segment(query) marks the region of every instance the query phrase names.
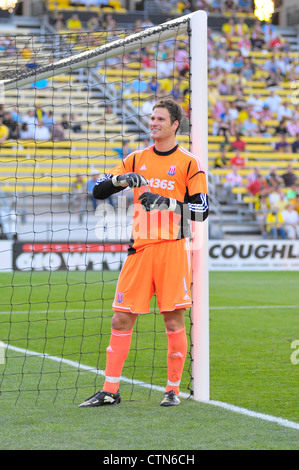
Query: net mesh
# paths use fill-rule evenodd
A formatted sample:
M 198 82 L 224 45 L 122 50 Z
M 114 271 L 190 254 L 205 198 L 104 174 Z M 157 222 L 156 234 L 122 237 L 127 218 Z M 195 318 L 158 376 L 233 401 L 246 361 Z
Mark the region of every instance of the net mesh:
M 3 46 L 0 63 L 2 113 L 0 158 L 1 162 L 1 231 L 0 249 L 2 261 L 0 271 L 0 385 L 2 394 L 18 400 L 66 397 L 76 402 L 103 385 L 106 351 L 109 342 L 112 312 L 111 307 L 119 271 L 126 256 L 131 227 L 132 195 L 128 192 L 96 205 L 90 193 L 94 180 L 107 173 L 128 153 L 149 144 L 148 120 L 153 102 L 163 97 L 172 97 L 181 104 L 185 113 L 179 140 L 189 147 L 189 64 L 189 32 L 182 34 L 179 22 L 177 26 L 164 26 L 132 35 L 132 31 L 119 31 L 72 34 L 1 36 L 0 41 Z M 123 370 L 122 391 L 123 399 L 133 399 L 144 393 L 150 396 L 155 389 L 164 389 L 167 378 L 166 358 L 167 342 L 164 324 L 153 297 L 150 314 L 138 319 L 134 331 L 130 353 Z M 181 390 L 191 392 L 191 311 L 187 319 L 190 347 Z

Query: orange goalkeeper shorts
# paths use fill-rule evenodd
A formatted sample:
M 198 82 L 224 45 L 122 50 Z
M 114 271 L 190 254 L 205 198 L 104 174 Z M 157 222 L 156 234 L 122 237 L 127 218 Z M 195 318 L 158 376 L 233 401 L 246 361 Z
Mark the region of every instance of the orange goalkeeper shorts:
M 127 257 L 119 277 L 112 309 L 139 314 L 149 313 L 150 309 L 150 302 L 155 292 L 160 312 L 171 311 L 182 308 L 186 309 L 191 307 L 191 290 L 192 262 L 190 240 L 186 238 L 178 240 L 156 243 Z

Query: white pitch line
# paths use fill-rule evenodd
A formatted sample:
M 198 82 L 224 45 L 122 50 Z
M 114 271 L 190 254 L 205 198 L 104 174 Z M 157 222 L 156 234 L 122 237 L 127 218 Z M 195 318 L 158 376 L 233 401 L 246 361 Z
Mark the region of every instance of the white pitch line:
M 290 309 L 299 308 L 299 305 L 263 305 L 257 306 L 253 305 L 251 306 L 220 306 L 210 307 L 211 310 L 218 310 L 237 309 L 281 309 L 285 308 Z
M 87 309 L 81 308 L 83 309 L 60 309 L 58 310 L 52 309 L 40 311 L 41 310 L 34 310 L 6 311 L 0 312 L 0 315 L 29 314 L 37 313 L 41 314 L 54 313 L 64 313 L 97 312 L 113 312 L 112 308 L 104 309 L 91 309 L 85 308 Z M 212 310 L 235 310 L 256 309 L 293 309 L 298 308 L 299 310 L 299 305 L 261 305 L 257 306 L 253 305 L 253 306 L 210 306 L 209 309 Z M 156 309 L 150 309 L 153 311 Z
M 265 421 L 271 422 L 287 428 L 299 430 L 299 423 L 294 422 L 289 420 L 253 411 L 240 407 L 226 403 L 212 400 L 210 400 L 202 403 L 209 404 L 213 406 L 225 409 L 229 411 Z M 27 350 L 3 343 L 2 342 L 3 347 L 30 356 L 35 356 L 48 359 L 74 367 L 78 369 L 91 372 L 105 377 L 105 372 L 101 370 L 80 363 L 44 353 L 39 353 L 35 351 Z M 140 381 L 127 378 L 128 377 L 121 376 L 121 381 L 122 381 L 146 388 L 150 388 L 154 390 L 164 392 L 165 388 Z M 189 394 L 180 392 L 180 396 L 188 399 Z
M 288 428 L 299 430 L 299 423 L 294 422 L 289 420 L 257 412 L 252 411 L 244 408 L 222 402 L 210 400 L 208 403 L 214 406 L 223 408 L 224 409 L 244 415 L 275 423 Z

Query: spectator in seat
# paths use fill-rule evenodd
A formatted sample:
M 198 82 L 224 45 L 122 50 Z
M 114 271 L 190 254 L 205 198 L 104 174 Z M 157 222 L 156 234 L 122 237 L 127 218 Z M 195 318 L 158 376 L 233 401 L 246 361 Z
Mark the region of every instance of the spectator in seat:
M 156 77 L 152 76 L 154 77 L 151 77 L 148 83 L 148 87 L 150 91 L 156 95 L 158 93 L 160 86 L 158 81 Z
M 294 205 L 290 202 L 282 212 L 282 215 L 284 224 L 283 226 L 286 232 L 288 240 L 289 239 L 294 239 L 299 238 L 299 216 L 298 212 L 294 209 Z
M 266 180 L 269 187 L 270 188 L 275 189 L 280 185 L 284 182 L 283 181 L 279 174 L 278 176 L 277 170 L 275 166 L 273 166 L 269 169 L 271 170 L 266 174 Z
M 268 199 L 267 200 L 267 195 L 260 195 L 255 205 L 256 215 L 256 219 L 259 223 L 261 230 L 261 231 L 263 238 L 267 238 L 266 221 L 267 216 L 269 208 Z
M 295 186 L 297 181 L 297 177 L 292 166 L 293 165 L 288 165 L 286 173 L 282 174 L 282 179 L 284 183 L 285 187 L 290 187 Z
M 276 28 L 273 24 L 265 22 L 262 26 L 262 30 L 265 38 L 265 41 L 268 43 L 274 38 L 278 35 L 277 34 Z
M 268 89 L 276 89 L 278 88 L 280 83 L 283 79 L 280 72 L 278 72 L 270 71 L 268 75 L 265 79 L 265 84 Z M 276 112 L 275 110 L 274 112 Z
M 102 123 L 113 124 L 117 124 L 119 121 L 117 116 L 115 112 L 114 114 L 113 106 L 111 104 L 107 104 L 105 109 L 105 113 L 103 118 L 99 121 Z
M 53 112 L 54 111 L 50 110 L 43 116 L 43 119 L 42 119 L 45 126 L 49 129 L 50 133 L 52 132 L 53 128 L 53 127 L 56 123 L 56 120 L 53 114 Z
M 248 192 L 253 196 L 259 196 L 259 197 L 263 196 L 267 196 L 269 193 L 269 188 L 265 179 L 262 174 L 258 173 L 256 177 L 247 187 Z
M 251 37 L 252 50 L 255 51 L 259 51 L 263 50 L 265 43 L 265 41 L 264 36 L 262 32 L 258 32 L 260 33 L 252 34 Z
M 247 13 L 251 12 L 251 4 L 250 0 L 238 0 L 237 4 L 238 10 L 238 11 L 243 13 Z
M 264 104 L 264 102 L 262 98 L 256 93 L 252 94 L 248 100 L 247 99 L 248 106 L 252 106 L 252 111 L 256 113 L 260 113 L 262 111 Z
M 298 120 L 291 118 L 293 119 L 289 119 L 286 124 L 286 127 L 288 135 L 292 137 L 296 136 L 299 132 L 299 125 L 297 121 Z
M 271 120 L 275 117 L 274 116 L 272 112 L 267 104 L 264 104 L 264 105 L 261 111 L 260 112 L 260 118 L 264 120 Z
M 254 167 L 252 171 L 248 174 L 247 181 L 247 185 L 249 185 L 256 180 L 261 173 L 258 167 Z
M 235 10 L 235 4 L 234 0 L 226 0 L 222 3 L 224 3 L 224 12 L 226 13 L 233 14 Z
M 198 10 L 203 10 L 207 11 L 209 8 L 209 1 L 201 0 L 196 0 L 195 3 L 195 9 Z M 176 1 L 175 3 L 177 3 Z
M 239 113 L 234 102 L 230 102 L 232 103 L 229 103 L 229 107 L 227 112 L 227 116 L 230 122 L 231 121 L 237 121 L 238 119 Z
M 61 117 L 61 119 L 60 123 L 65 130 L 69 129 L 70 127 L 70 121 L 66 113 L 63 113 Z
M 239 112 L 248 107 L 247 102 L 245 99 L 241 90 L 238 90 L 236 93 L 236 98 L 234 101 L 235 104 L 237 109 Z
M 152 95 L 152 96 L 148 97 L 150 98 L 144 102 L 141 109 L 142 113 L 142 115 L 149 116 L 152 114 L 153 107 L 156 102 L 156 97 Z
M 122 143 L 121 147 L 116 147 L 112 149 L 114 150 L 118 153 L 120 158 L 123 159 L 127 157 L 129 153 L 130 153 L 134 150 L 130 148 L 130 143 L 128 140 L 124 140 Z
M 275 113 L 277 113 L 282 102 L 282 100 L 280 96 L 272 90 L 271 89 L 270 95 L 265 99 L 264 104 L 267 104 L 272 112 Z
M 259 128 L 256 119 L 253 118 L 251 114 L 250 113 L 243 123 L 242 129 L 245 136 L 257 136 L 259 132 Z
M 217 89 L 218 91 L 221 96 L 226 95 L 230 95 L 232 91 L 232 88 L 227 78 L 222 78 L 219 83 L 218 82 Z
M 247 24 L 245 22 L 243 18 L 239 18 L 235 26 L 235 36 L 242 37 L 247 36 L 245 35 L 249 34 L 249 28 Z
M 242 37 L 238 43 L 238 47 L 241 53 L 242 57 L 248 57 L 252 49 L 252 45 L 248 34 L 247 34 Z M 245 60 L 243 66 L 243 68 L 245 64 Z
M 13 124 L 14 120 L 13 122 L 12 116 L 10 111 L 5 111 L 3 116 L 2 123 L 9 128 L 11 128 Z
M 77 118 L 75 114 L 71 114 L 70 125 L 73 132 L 78 133 L 82 131 L 81 123 L 77 121 Z
M 258 135 L 259 135 L 263 137 L 272 137 L 272 135 L 269 131 L 268 127 L 264 122 L 264 120 L 260 117 L 257 122 L 258 128 Z
M 214 164 L 214 168 L 226 168 L 228 163 L 228 159 L 226 155 L 226 152 L 224 147 L 223 146 L 220 150 L 220 154 L 218 157 L 217 156 Z
M 77 13 L 74 13 L 67 21 L 66 26 L 68 30 L 73 31 L 82 31 L 82 23 Z
M 291 202 L 292 202 L 294 206 L 294 210 L 299 214 L 299 193 L 296 193 L 296 194 L 295 198 L 290 201 Z
M 212 0 L 211 7 L 212 13 L 222 13 L 223 5 L 222 6 L 222 1 L 218 0 Z
M 244 64 L 244 58 L 241 53 L 242 52 L 238 52 L 236 56 L 235 56 L 233 60 L 233 64 L 232 73 L 238 73 L 242 68 Z
M 37 124 L 37 120 L 35 115 L 35 111 L 34 109 L 30 109 L 27 114 L 26 113 L 24 117 L 23 115 L 22 123 L 27 123 L 29 132 L 30 132 L 33 137 L 33 135 L 34 131 Z
M 79 174 L 77 174 L 75 181 L 72 182 L 71 189 L 71 200 L 70 200 L 72 207 L 76 210 L 74 211 L 79 212 L 79 223 L 82 223 L 83 219 L 84 209 L 86 209 L 86 190 L 83 175 Z
M 51 136 L 48 128 L 44 125 L 42 121 L 38 121 L 37 125 L 34 132 L 34 139 L 37 140 L 50 140 Z
M 244 152 L 246 147 L 246 143 L 243 139 L 242 141 L 242 135 L 241 133 L 237 133 L 235 140 L 232 143 L 231 149 L 234 150 L 240 150 L 238 151 Z
M 19 107 L 17 106 L 13 106 L 11 113 L 11 118 L 12 116 L 13 121 L 20 125 L 21 125 L 21 117 L 19 111 Z
M 268 211 L 266 219 L 266 225 L 267 231 L 271 238 L 275 239 L 282 238 L 282 239 L 286 239 L 286 233 L 284 227 L 284 221 L 282 213 L 279 209 L 278 207 L 274 206 Z
M 93 189 L 96 183 L 99 178 L 99 173 L 96 169 L 92 169 L 90 173 L 90 177 L 87 182 L 87 191 L 88 197 L 92 202 L 94 210 L 96 210 L 97 206 L 97 201 L 93 196 Z
M 224 184 L 224 187 L 226 191 L 228 199 L 228 201 L 230 204 L 234 203 L 234 196 L 232 190 L 233 188 L 237 187 L 241 187 L 243 182 L 242 183 L 242 178 L 238 171 L 237 167 L 233 167 L 231 171 L 227 173 Z
M 281 137 L 280 141 L 275 144 L 275 151 L 278 152 L 286 153 L 290 152 L 291 148 L 291 147 L 287 141 L 287 139 L 286 135 L 281 135 Z
M 0 144 L 4 143 L 9 137 L 9 128 L 4 124 L 3 123 L 2 118 L 0 121 Z
M 268 199 L 270 208 L 274 207 L 279 207 L 280 211 L 281 210 L 285 209 L 286 205 L 287 205 L 288 201 L 285 194 L 284 193 L 281 186 L 277 185 L 277 187 L 271 190 L 269 191 L 271 191 L 268 196 Z
M 54 27 L 56 31 L 66 30 L 64 29 L 66 29 L 65 20 L 64 22 L 64 17 L 63 13 L 58 13 L 56 17 L 56 22 L 55 20 Z
M 237 150 L 234 156 L 231 158 L 230 163 L 233 167 L 242 168 L 244 168 L 245 164 L 245 159 L 241 154 L 240 150 Z
M 276 125 L 275 131 L 275 135 L 287 135 L 288 133 L 287 125 L 287 121 L 284 119 L 282 119 L 279 123 L 277 127 Z
M 41 102 L 37 102 L 35 108 L 35 114 L 37 121 L 42 121 L 46 113 L 42 108 L 42 106 Z
M 5 111 L 4 114 L 2 122 L 3 125 L 7 127 L 9 132 L 8 139 L 17 140 L 20 136 L 19 129 L 19 125 L 13 120 L 12 115 L 10 111 Z
M 176 47 L 175 56 L 175 60 L 178 71 L 180 76 L 185 77 L 186 75 L 189 71 L 189 61 L 190 59 L 189 54 L 180 44 Z M 170 70 L 172 65 L 172 64 L 172 60 L 170 64 Z
M 297 134 L 296 139 L 292 142 L 291 146 L 293 154 L 294 153 L 299 153 L 299 134 Z
M 280 121 L 287 119 L 291 119 L 293 115 L 293 111 L 292 110 L 289 106 L 288 102 L 282 102 L 278 108 L 277 113 L 277 120 Z
M 61 141 L 65 140 L 65 131 L 61 123 L 55 123 L 52 128 L 52 137 L 53 141 Z
M 222 29 L 222 33 L 228 36 L 229 37 L 233 37 L 235 34 L 235 22 L 233 18 L 230 18 L 228 21 L 223 24 Z
M 24 122 L 21 124 L 20 133 L 20 139 L 25 140 L 29 140 L 33 138 L 33 133 L 29 130 L 28 125 L 26 122 Z

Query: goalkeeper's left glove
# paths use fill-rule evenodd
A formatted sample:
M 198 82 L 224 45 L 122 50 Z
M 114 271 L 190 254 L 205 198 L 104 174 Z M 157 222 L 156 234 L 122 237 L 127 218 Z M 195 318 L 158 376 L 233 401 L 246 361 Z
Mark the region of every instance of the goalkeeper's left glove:
M 122 187 L 124 188 L 128 186 L 132 188 L 143 186 L 148 184 L 148 182 L 143 176 L 138 174 L 138 173 L 131 172 L 126 174 L 118 175 L 112 177 L 112 184 L 117 187 Z
M 146 192 L 142 194 L 141 195 L 138 199 L 141 203 L 142 207 L 147 211 L 158 210 L 169 210 L 174 212 L 177 206 L 177 202 L 175 199 L 163 197 L 163 196 L 149 192 Z

